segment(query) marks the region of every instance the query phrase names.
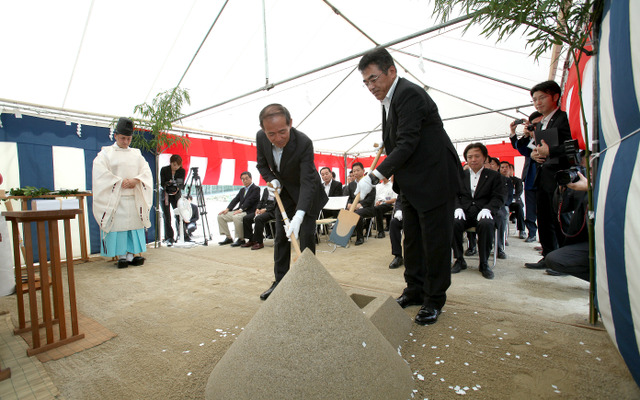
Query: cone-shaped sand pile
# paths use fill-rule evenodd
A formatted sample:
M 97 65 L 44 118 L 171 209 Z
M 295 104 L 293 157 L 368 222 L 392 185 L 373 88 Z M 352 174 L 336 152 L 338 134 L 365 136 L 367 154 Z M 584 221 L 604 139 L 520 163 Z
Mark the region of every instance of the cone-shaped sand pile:
M 331 276 L 310 251 L 306 250 L 245 328 L 243 332 L 217 364 L 210 376 L 206 388 L 206 399 L 378 399 L 385 400 L 410 398 L 414 383 L 409 366 Z

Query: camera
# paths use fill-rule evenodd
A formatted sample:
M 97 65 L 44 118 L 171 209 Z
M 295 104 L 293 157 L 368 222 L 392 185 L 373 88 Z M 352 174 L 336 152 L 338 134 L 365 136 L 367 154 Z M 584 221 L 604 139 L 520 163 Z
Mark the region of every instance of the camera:
M 555 175 L 557 184 L 564 186 L 570 183 L 576 183 L 579 179 L 578 172 L 585 174 L 584 168 L 579 166 L 580 162 L 578 141 L 574 139 L 568 140 L 563 143 L 564 151 L 565 155 L 567 158 L 571 167 L 569 169 L 557 171 Z
M 171 180 L 166 183 L 165 190 L 168 195 L 174 195 L 178 193 L 179 189 L 178 183 L 174 180 Z
M 514 125 L 517 125 L 524 124 L 525 120 L 523 119 L 517 119 L 514 121 Z
M 527 120 L 523 119 L 518 119 L 514 121 L 514 125 L 519 125 L 528 122 Z M 526 130 L 533 132 L 535 129 L 535 125 L 533 124 L 529 124 L 526 126 Z
M 573 166 L 568 169 L 558 171 L 555 175 L 556 181 L 558 185 L 565 186 L 570 183 L 574 183 L 579 181 L 580 177 L 579 178 L 578 172 L 585 174 L 581 167 Z

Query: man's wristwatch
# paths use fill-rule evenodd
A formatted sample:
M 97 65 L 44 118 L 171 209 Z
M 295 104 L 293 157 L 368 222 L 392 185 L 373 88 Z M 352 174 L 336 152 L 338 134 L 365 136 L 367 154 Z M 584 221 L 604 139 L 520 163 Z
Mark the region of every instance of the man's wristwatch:
M 380 181 L 380 179 L 372 172 L 369 173 L 369 174 L 372 185 L 377 185 Z

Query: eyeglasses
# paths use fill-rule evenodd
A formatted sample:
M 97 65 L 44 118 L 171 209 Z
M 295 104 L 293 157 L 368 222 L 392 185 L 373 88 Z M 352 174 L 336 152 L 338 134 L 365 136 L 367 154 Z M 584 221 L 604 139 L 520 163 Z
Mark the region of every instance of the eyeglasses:
M 368 89 L 370 85 L 376 84 L 375 83 L 383 73 L 381 73 L 377 75 L 372 77 L 372 78 L 365 80 L 363 80 L 363 86 Z
M 536 98 L 532 98 L 532 102 L 534 103 L 543 101 L 545 99 L 548 97 L 551 97 L 548 95 L 542 95 Z

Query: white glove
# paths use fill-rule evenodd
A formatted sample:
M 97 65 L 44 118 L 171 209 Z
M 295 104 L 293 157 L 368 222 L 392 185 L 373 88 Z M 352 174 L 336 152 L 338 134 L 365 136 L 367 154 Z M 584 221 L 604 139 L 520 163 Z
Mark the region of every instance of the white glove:
M 361 196 L 361 199 L 364 199 L 371 191 L 373 187 L 370 176 L 368 175 L 366 176 L 365 176 L 357 183 L 357 187 L 354 193 L 356 196 L 359 192 Z
M 294 234 L 296 239 L 298 238 L 299 234 L 300 227 L 304 217 L 305 213 L 305 211 L 301 210 L 297 210 L 294 216 L 291 221 L 290 220 L 289 226 L 286 231 L 286 236 L 290 238 L 292 233 Z
M 463 220 L 467 220 L 466 219 L 464 212 L 461 208 L 457 208 L 454 212 L 454 218 Z
M 402 221 L 403 216 L 402 211 L 403 210 L 397 210 L 394 214 L 394 218 L 398 220 L 398 221 Z
M 491 213 L 492 212 L 488 209 L 484 208 L 478 214 L 477 219 L 479 222 L 482 218 L 486 218 L 493 219 Z
M 268 185 L 267 187 L 270 193 L 273 194 L 277 189 L 277 193 L 280 194 L 282 187 L 280 183 L 277 179 L 273 179 L 270 183 L 271 186 Z

